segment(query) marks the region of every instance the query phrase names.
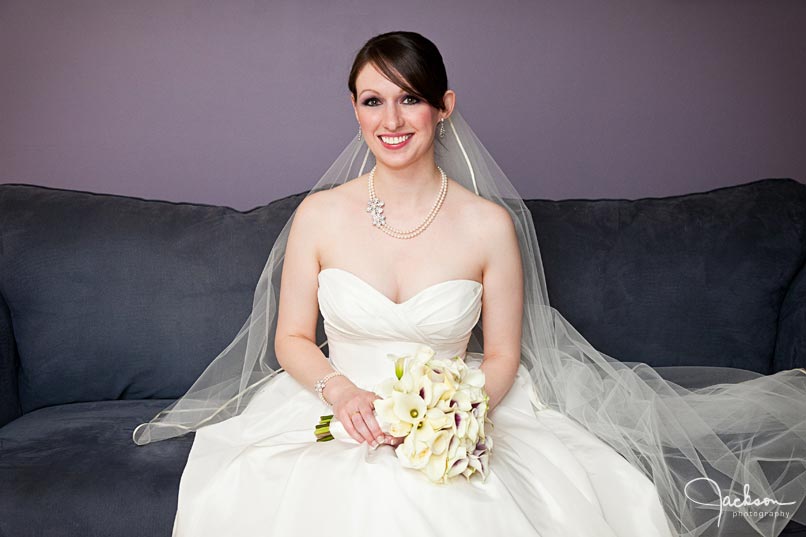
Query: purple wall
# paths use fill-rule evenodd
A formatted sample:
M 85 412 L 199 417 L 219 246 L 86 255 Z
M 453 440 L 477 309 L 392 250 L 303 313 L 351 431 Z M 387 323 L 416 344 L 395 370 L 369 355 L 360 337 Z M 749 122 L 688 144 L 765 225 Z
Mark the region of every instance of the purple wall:
M 352 57 L 367 37 L 394 29 L 419 30 L 441 48 L 460 109 L 523 196 L 553 199 L 662 196 L 710 189 L 770 177 L 791 177 L 806 183 L 806 45 L 806 4 L 801 0 L 529 1 L 412 1 L 383 4 L 376 1 L 219 1 L 3 0 L 0 7 L 0 180 L 171 200 L 221 204 L 246 209 L 310 188 L 357 130 L 345 83 Z

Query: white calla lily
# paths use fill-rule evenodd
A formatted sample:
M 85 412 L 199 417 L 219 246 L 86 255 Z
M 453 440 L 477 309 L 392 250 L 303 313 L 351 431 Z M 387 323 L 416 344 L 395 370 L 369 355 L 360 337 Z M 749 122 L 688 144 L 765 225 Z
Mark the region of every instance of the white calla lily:
M 489 398 L 484 389 L 485 378 L 481 369 L 470 369 L 460 355 L 438 359 L 434 350 L 426 345 L 418 345 L 412 353 L 403 355 L 387 354 L 387 359 L 394 364 L 394 376 L 379 382 L 373 390 L 380 398 L 374 401 L 376 417 L 383 431 L 404 440 L 394 450 L 402 465 L 422 471 L 434 483 L 444 483 L 450 478 L 461 475 L 467 478 L 476 473 L 487 476 L 492 439 L 485 437 L 484 430 Z M 320 423 L 316 430 L 318 437 L 328 434 L 327 423 Z
M 421 469 L 425 467 L 432 453 L 432 446 L 436 436 L 436 432 L 427 421 L 422 421 L 419 427 L 413 428 L 401 445 L 407 444 L 402 453 L 398 453 L 398 457 L 404 456 L 408 459 L 407 464 L 411 467 Z
M 393 378 L 387 378 L 377 384 L 373 390 L 374 393 L 385 399 L 390 398 L 395 391 L 396 391 L 397 379 Z
M 425 420 L 421 422 L 414 428 L 411 434 L 413 436 L 415 436 L 417 441 L 420 442 L 427 443 L 430 447 L 437 433 L 429 421 Z
M 426 405 L 424 400 L 417 394 L 405 393 L 407 394 L 395 394 L 392 398 L 394 405 L 394 412 L 398 419 L 416 426 L 422 421 L 426 414 Z
M 468 426 L 466 434 L 469 438 L 474 438 L 478 437 L 479 431 L 479 424 L 477 419 L 475 415 L 471 413 L 467 413 L 467 418 Z
M 393 398 L 386 399 L 382 399 L 374 401 L 374 408 L 379 420 L 384 424 L 388 424 L 392 425 L 398 421 L 394 406 L 395 402 Z
M 461 459 L 457 459 L 453 461 L 448 461 L 448 471 L 446 475 L 448 477 L 453 477 L 458 475 L 465 471 L 467 467 L 467 458 L 463 457 Z
M 434 385 L 426 375 L 420 378 L 418 391 L 420 395 L 424 400 L 428 407 L 432 407 L 434 403 L 433 400 L 433 391 Z
M 460 443 L 458 438 L 454 433 L 451 437 L 448 448 L 448 458 L 453 460 L 457 458 L 457 453 L 459 453 Z
M 398 458 L 403 465 L 410 468 L 420 469 L 424 468 L 430 459 L 431 453 L 429 445 L 425 442 L 417 441 L 415 434 L 409 434 L 401 444 L 396 449 L 396 453 Z
M 459 410 L 455 411 L 455 419 L 459 421 L 456 425 L 456 434 L 459 438 L 463 438 L 467 436 L 468 424 L 469 418 L 468 420 L 469 413 Z
M 407 422 L 399 421 L 395 421 L 389 425 L 389 430 L 383 432 L 387 432 L 393 436 L 400 438 L 404 437 L 410 433 L 413 427 L 411 423 Z
M 413 358 L 416 362 L 420 364 L 424 364 L 433 358 L 436 354 L 433 348 L 426 345 L 421 345 L 416 348 Z
M 452 430 L 438 430 L 431 442 L 431 448 L 432 452 L 436 455 L 441 455 L 447 451 L 452 434 Z
M 470 411 L 472 408 L 472 402 L 467 392 L 461 390 L 457 390 L 453 395 L 453 400 L 457 402 L 459 409 L 463 411 Z
M 479 388 L 483 387 L 485 383 L 485 376 L 483 371 L 477 368 L 468 368 L 463 377 L 462 382 L 469 385 L 474 387 Z
M 454 419 L 452 414 L 447 414 L 438 408 L 434 407 L 429 409 L 426 412 L 428 422 L 434 427 L 432 428 L 439 430 L 453 425 Z
M 395 359 L 395 373 L 396 379 L 400 380 L 404 373 L 405 369 L 406 357 L 402 356 Z
M 449 398 L 441 398 L 437 403 L 435 408 L 437 408 L 446 413 L 452 411 L 452 406 Z
M 447 457 L 446 453 L 438 454 L 432 454 L 425 468 L 425 472 L 430 480 L 436 483 L 445 483 L 445 476 L 447 468 Z
M 430 380 L 435 384 L 440 384 L 446 382 L 445 374 L 443 373 L 443 369 L 438 366 L 432 364 L 432 367 L 428 370 L 427 374 Z

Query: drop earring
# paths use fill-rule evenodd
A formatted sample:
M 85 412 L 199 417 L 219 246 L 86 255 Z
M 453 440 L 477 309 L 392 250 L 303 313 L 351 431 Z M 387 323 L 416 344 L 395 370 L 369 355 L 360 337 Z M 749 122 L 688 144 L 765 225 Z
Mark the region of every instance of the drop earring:
M 360 125 L 359 124 L 358 133 L 358 140 L 361 141 L 362 139 L 362 133 Z
M 439 137 L 442 138 L 444 138 L 445 134 L 444 123 L 444 119 L 443 117 L 440 121 Z

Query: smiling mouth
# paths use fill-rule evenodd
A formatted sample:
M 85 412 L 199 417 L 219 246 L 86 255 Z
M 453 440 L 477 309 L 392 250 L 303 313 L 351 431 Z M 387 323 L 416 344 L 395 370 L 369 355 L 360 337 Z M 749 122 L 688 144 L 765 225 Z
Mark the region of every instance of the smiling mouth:
M 379 137 L 383 143 L 389 146 L 399 146 L 407 142 L 414 134 L 405 134 L 407 135 L 395 136 L 379 136 Z

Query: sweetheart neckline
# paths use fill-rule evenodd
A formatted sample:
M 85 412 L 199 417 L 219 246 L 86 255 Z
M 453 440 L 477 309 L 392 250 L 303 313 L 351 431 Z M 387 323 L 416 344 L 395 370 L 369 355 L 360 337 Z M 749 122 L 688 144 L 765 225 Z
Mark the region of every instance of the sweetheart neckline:
M 319 275 L 327 271 L 337 271 L 348 275 L 364 285 L 389 303 L 395 306 L 404 306 L 429 290 L 449 283 L 464 282 L 468 282 L 483 287 L 483 283 L 470 279 L 451 279 L 442 281 L 428 286 L 421 290 L 402 302 L 396 302 L 377 289 L 362 278 L 350 271 L 336 267 L 328 267 L 320 270 Z

